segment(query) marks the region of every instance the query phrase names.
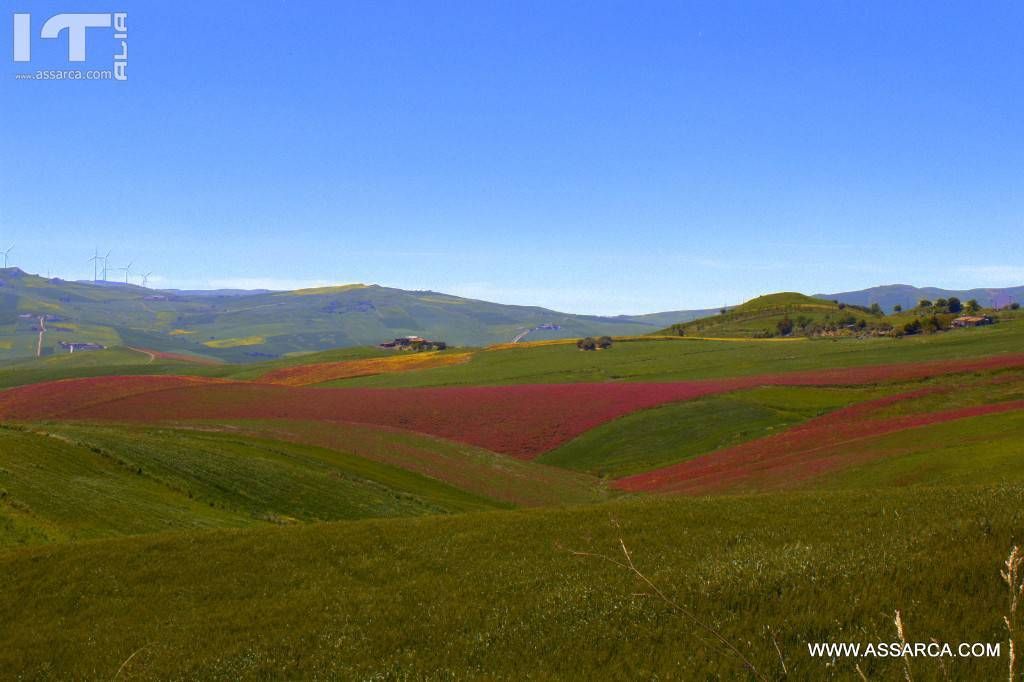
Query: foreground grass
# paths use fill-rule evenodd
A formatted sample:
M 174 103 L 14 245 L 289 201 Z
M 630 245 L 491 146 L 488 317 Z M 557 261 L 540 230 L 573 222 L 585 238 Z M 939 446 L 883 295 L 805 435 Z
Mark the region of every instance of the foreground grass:
M 1016 486 L 827 493 L 704 499 L 644 499 L 569 510 L 510 512 L 128 538 L 0 552 L 0 640 L 0 669 L 23 678 L 111 678 L 127 658 L 123 679 L 205 678 L 497 679 L 745 679 L 747 675 L 737 658 L 697 638 L 689 621 L 612 563 L 571 555 L 570 549 L 615 555 L 622 537 L 638 567 L 668 595 L 717 629 L 770 679 L 782 678 L 782 664 L 771 638 L 773 633 L 791 679 L 852 679 L 854 661 L 811 659 L 807 641 L 894 641 L 893 610 L 901 608 L 911 641 L 1004 641 L 1001 618 L 1006 606 L 998 569 L 1010 545 L 1024 539 L 1024 489 Z M 955 679 L 1002 679 L 1008 663 L 1004 658 L 947 661 Z M 859 665 L 871 679 L 895 679 L 903 673 L 901 660 L 863 659 Z M 938 676 L 934 661 L 913 660 L 917 680 Z

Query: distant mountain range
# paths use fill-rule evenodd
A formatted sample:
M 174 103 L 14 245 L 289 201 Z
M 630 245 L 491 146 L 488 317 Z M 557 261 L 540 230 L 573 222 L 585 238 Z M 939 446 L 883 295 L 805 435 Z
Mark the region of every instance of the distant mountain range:
M 815 294 L 816 298 L 839 301 L 847 304 L 867 306 L 877 302 L 886 312 L 891 312 L 895 305 L 899 305 L 906 309 L 917 305 L 920 300 L 925 299 L 933 301 L 938 298 L 956 297 L 965 302 L 975 298 L 981 306 L 999 308 L 1024 300 L 1024 286 L 1004 288 L 984 288 L 965 290 L 951 290 L 932 287 L 918 287 L 902 284 L 894 284 L 874 287 L 862 290 L 829 294 Z
M 60 343 L 91 343 L 206 356 L 234 361 L 258 360 L 294 352 L 320 350 L 334 347 L 378 344 L 402 336 L 417 335 L 459 346 L 477 346 L 522 339 L 527 341 L 585 336 L 647 334 L 674 322 L 691 320 L 712 311 L 674 311 L 644 315 L 607 317 L 569 314 L 539 307 L 507 305 L 458 297 L 433 291 L 411 291 L 361 284 L 281 292 L 233 290 L 207 291 L 157 290 L 122 283 L 99 283 L 48 279 L 13 268 L 0 269 L 0 360 L 63 352 Z
M 346 346 L 372 345 L 411 334 L 460 346 L 480 346 L 494 343 L 608 335 L 635 335 L 652 333 L 673 325 L 717 314 L 719 309 L 680 310 L 638 315 L 600 316 L 570 314 L 539 307 L 498 304 L 431 291 L 410 291 L 380 286 L 359 284 L 292 291 L 244 290 L 155 290 L 124 283 L 53 280 L 10 268 L 0 270 L 0 361 L 64 352 L 61 342 L 123 346 L 239 361 L 265 359 L 292 353 Z M 1006 305 L 1024 298 L 1024 287 L 958 291 L 898 285 L 832 294 L 818 294 L 819 298 L 860 305 L 878 303 L 889 312 L 896 303 L 909 308 L 923 298 L 975 298 L 985 307 Z

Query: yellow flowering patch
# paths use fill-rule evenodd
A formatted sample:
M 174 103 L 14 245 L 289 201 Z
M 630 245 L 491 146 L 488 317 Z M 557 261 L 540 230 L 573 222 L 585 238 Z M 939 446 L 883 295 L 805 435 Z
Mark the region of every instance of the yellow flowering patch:
M 578 339 L 572 338 L 567 339 L 558 339 L 538 341 L 530 341 L 515 343 L 503 343 L 490 345 L 484 349 L 490 351 L 497 350 L 502 350 L 564 345 L 575 345 Z
M 259 345 L 265 343 L 265 338 L 261 336 L 253 336 L 249 337 L 210 340 L 203 343 L 206 347 L 222 349 L 248 346 Z
M 174 329 L 169 332 L 169 335 L 174 336 L 193 334 L 196 332 L 182 329 Z
M 263 383 L 269 383 L 292 386 L 308 386 L 336 380 L 356 377 L 437 367 L 464 363 L 470 359 L 472 353 L 451 353 L 425 352 L 366 359 L 302 365 L 273 370 L 261 376 L 258 380 Z

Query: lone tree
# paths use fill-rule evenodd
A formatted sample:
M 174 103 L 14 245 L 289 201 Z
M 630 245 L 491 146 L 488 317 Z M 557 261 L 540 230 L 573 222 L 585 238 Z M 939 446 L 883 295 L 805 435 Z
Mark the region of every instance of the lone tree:
M 965 305 L 966 312 L 971 313 L 975 313 L 979 311 L 981 306 L 976 299 L 970 299 Z
M 597 341 L 597 346 L 602 349 L 607 349 L 611 347 L 613 343 L 613 339 L 609 336 L 601 336 Z
M 893 306 L 893 311 L 899 313 L 897 312 L 902 312 L 903 309 L 901 304 L 897 304 Z
M 596 341 L 591 337 L 587 337 L 577 341 L 577 346 L 580 350 L 591 351 L 596 350 L 597 345 Z
M 947 308 L 950 313 L 957 313 L 962 311 L 963 306 L 958 298 L 952 296 L 946 303 Z
M 932 306 L 932 302 L 927 299 L 923 299 L 919 301 L 918 306 L 920 308 L 929 308 Z
M 878 315 L 882 314 L 882 310 L 880 304 L 876 302 L 871 304 L 870 309 L 870 313 Z
M 794 326 L 793 322 L 787 315 L 781 320 L 777 323 L 777 327 L 779 334 L 783 336 L 787 336 L 792 333 Z
M 1011 303 L 1010 308 L 1012 310 L 1017 310 L 1021 307 L 1019 302 L 1015 302 Z

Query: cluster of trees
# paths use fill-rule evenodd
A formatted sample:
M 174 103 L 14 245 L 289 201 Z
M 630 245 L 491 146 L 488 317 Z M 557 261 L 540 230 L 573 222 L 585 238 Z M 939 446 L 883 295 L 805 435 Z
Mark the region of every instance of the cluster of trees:
M 810 336 L 820 335 L 825 332 L 835 332 L 841 329 L 850 328 L 861 330 L 867 328 L 868 322 L 863 318 L 859 318 L 851 313 L 847 313 L 832 322 L 820 323 L 809 317 L 801 315 L 794 320 L 787 315 L 777 322 L 775 331 L 765 330 L 755 336 L 763 338 L 770 338 L 777 335 L 785 337 L 796 333 L 800 333 Z
M 956 297 L 951 297 L 948 299 L 940 298 L 933 302 L 927 299 L 920 300 L 918 304 L 918 309 L 930 309 L 938 313 L 951 313 L 955 314 L 960 312 L 975 313 L 982 308 L 976 299 L 971 299 L 964 304 Z
M 912 321 L 904 325 L 902 329 L 902 334 L 911 335 L 921 333 L 933 333 L 947 328 L 936 314 L 934 314 L 929 317 L 921 318 L 916 318 Z
M 865 313 L 879 315 L 883 314 L 883 311 L 880 305 L 876 303 L 871 304 L 871 306 L 862 306 L 854 304 L 848 304 L 837 300 L 833 300 L 833 304 L 834 302 L 840 310 L 844 310 L 848 308 Z
M 577 348 L 581 350 L 590 351 L 601 349 L 606 349 L 611 347 L 613 343 L 613 339 L 608 336 L 602 336 L 595 340 L 593 337 L 586 337 L 577 341 Z

